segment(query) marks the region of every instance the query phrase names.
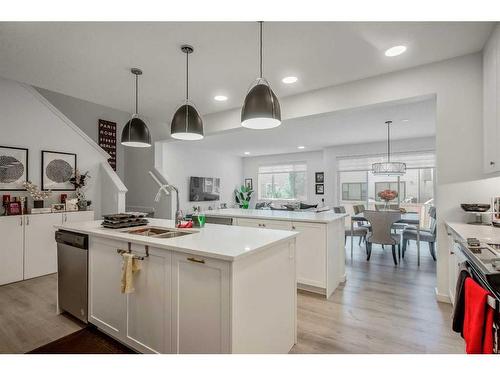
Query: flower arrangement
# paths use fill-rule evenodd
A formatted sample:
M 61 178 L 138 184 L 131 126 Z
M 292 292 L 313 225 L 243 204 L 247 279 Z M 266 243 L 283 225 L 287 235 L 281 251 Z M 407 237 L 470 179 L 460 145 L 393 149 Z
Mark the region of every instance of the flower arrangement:
M 87 183 L 87 181 L 91 176 L 87 173 L 90 173 L 88 171 L 83 174 L 81 174 L 79 170 L 75 168 L 73 178 L 70 178 L 69 182 L 74 186 L 76 190 L 79 190 L 85 187 Z
M 43 191 L 39 190 L 37 185 L 33 184 L 31 181 L 27 181 L 23 183 L 23 186 L 28 192 L 34 201 L 38 201 L 46 199 L 52 195 L 52 193 L 49 189 L 49 191 Z
M 386 202 L 386 203 L 393 200 L 398 197 L 398 192 L 393 190 L 387 189 L 378 193 L 378 197 Z
M 250 187 L 242 185 L 239 190 L 235 190 L 235 199 L 236 203 L 240 206 L 240 208 L 248 209 L 249 208 L 249 204 L 253 191 Z

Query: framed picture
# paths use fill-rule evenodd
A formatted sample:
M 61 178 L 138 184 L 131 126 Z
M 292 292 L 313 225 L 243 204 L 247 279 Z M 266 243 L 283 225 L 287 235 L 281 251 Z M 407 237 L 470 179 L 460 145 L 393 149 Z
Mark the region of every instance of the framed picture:
M 77 154 L 51 151 L 42 151 L 41 167 L 42 171 L 42 190 L 65 191 L 73 191 L 77 189 L 69 182 L 77 166 Z
M 320 184 L 324 183 L 324 172 L 316 172 L 315 175 L 315 182 L 318 183 L 322 183 Z
M 98 138 L 99 146 L 110 155 L 111 158 L 108 161 L 111 167 L 116 171 L 116 137 L 116 123 L 100 119 L 98 121 Z
M 316 195 L 323 195 L 324 193 L 324 184 L 317 184 L 315 185 Z
M 22 209 L 21 202 L 9 202 L 8 204 L 7 202 L 6 210 L 9 216 L 10 215 L 21 215 L 22 213 Z
M 23 183 L 28 181 L 28 149 L 23 148 L 0 146 L 0 191 L 24 191 Z
M 245 187 L 249 188 L 253 190 L 253 182 L 251 178 L 247 178 L 246 180 L 245 178 Z
M 77 198 L 73 198 L 71 199 L 67 199 L 65 205 L 66 211 L 78 211 L 78 200 Z

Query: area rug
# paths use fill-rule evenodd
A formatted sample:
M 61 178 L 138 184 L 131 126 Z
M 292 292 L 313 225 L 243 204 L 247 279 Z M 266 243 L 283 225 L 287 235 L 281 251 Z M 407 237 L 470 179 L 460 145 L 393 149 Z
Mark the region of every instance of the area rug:
M 28 352 L 27 354 L 136 354 L 134 351 L 108 336 L 99 331 L 98 329 L 92 326 L 88 326 L 78 331 Z

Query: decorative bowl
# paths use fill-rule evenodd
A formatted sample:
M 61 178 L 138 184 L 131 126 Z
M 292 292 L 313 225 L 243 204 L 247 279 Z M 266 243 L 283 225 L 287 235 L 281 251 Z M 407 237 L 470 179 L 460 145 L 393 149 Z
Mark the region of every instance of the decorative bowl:
M 461 208 L 465 211 L 470 212 L 485 212 L 489 210 L 491 206 L 490 204 L 476 204 L 470 203 L 472 204 L 461 204 Z

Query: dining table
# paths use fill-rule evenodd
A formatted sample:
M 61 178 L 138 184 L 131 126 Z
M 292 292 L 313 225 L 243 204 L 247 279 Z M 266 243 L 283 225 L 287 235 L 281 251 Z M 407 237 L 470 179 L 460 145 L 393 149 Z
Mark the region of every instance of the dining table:
M 401 214 L 401 219 L 395 223 L 400 223 L 404 224 L 413 225 L 416 227 L 417 237 L 417 263 L 420 267 L 420 218 L 418 212 L 406 212 Z M 365 222 L 367 221 L 363 213 L 359 213 L 351 216 L 351 235 L 354 230 L 354 222 Z M 351 247 L 351 261 L 353 258 L 353 236 L 351 236 L 350 249 Z

